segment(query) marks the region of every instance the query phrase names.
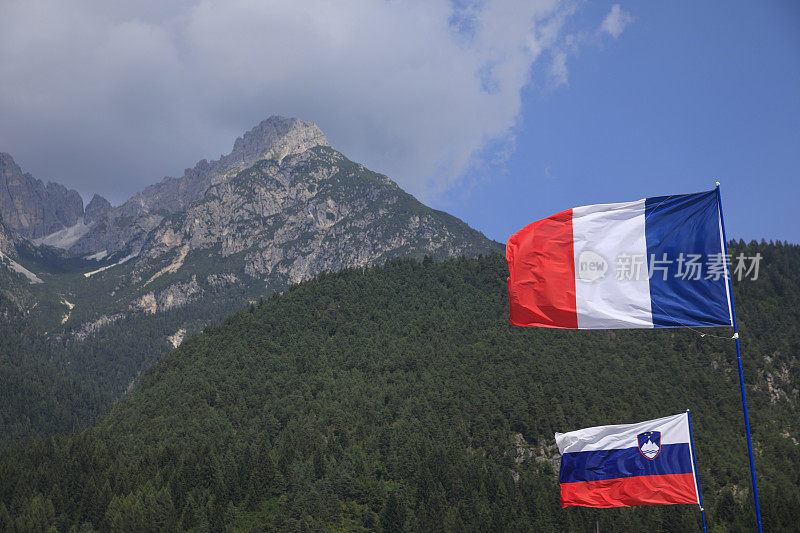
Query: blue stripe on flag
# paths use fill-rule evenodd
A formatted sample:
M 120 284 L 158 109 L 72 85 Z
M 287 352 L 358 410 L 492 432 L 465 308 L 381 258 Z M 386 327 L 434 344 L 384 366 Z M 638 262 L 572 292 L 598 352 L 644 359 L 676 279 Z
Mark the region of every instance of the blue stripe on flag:
M 560 482 L 564 483 L 613 479 L 627 477 L 651 475 L 684 474 L 693 472 L 689 447 L 688 443 L 662 445 L 660 452 L 653 460 L 647 458 L 642 455 L 638 447 L 620 449 L 567 453 L 561 457 Z
M 720 269 L 722 265 L 722 241 L 720 235 L 716 190 L 701 193 L 648 198 L 645 204 L 645 228 L 647 247 L 647 263 L 652 273 L 649 284 L 650 290 L 652 318 L 654 327 L 707 326 L 731 325 L 725 276 Z

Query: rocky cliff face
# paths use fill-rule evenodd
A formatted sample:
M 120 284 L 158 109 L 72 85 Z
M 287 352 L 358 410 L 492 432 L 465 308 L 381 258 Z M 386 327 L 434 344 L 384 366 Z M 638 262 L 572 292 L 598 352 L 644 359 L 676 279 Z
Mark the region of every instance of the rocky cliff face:
M 109 201 L 99 195 L 95 194 L 85 209 L 84 216 L 84 224 L 92 224 L 102 219 L 111 211 L 112 207 Z
M 263 159 L 280 160 L 288 156 L 301 153 L 315 146 L 330 146 L 321 130 L 315 124 L 297 119 L 272 116 L 236 140 L 232 152 L 215 161 L 200 160 L 193 168 L 187 169 L 181 178 L 168 177 L 157 183 L 146 188 L 123 204 L 109 212 L 107 221 L 97 225 L 85 236 L 73 245 L 70 252 L 75 255 L 94 253 L 104 250 L 110 253 L 118 251 L 137 252 L 141 250 L 148 235 L 166 216 L 183 211 L 193 202 L 200 200 L 211 186 L 225 182 L 242 170 Z
M 5 225 L 0 216 L 0 254 L 14 258 L 16 255 L 16 249 L 14 243 L 14 237 L 12 233 Z
M 192 169 L 186 169 L 183 178 L 166 178 L 160 182 L 148 187 L 125 204 L 135 204 L 138 208 L 151 212 L 163 210 L 172 213 L 182 211 L 192 202 L 202 198 L 209 186 L 222 182 L 244 169 L 263 159 L 274 159 L 279 161 L 286 156 L 301 153 L 315 146 L 328 146 L 327 140 L 322 132 L 315 124 L 294 118 L 271 116 L 236 140 L 231 153 L 215 161 L 200 160 Z
M 363 266 L 401 255 L 429 255 L 439 258 L 486 253 L 495 248 L 489 240 L 457 219 L 428 208 L 406 193 L 389 179 L 352 162 L 328 146 L 318 145 L 302 152 L 276 159 L 264 159 L 225 182 L 212 185 L 201 200 L 191 205 L 184 213 L 161 224 L 152 234 L 141 260 L 155 259 L 183 248 L 196 251 L 208 249 L 220 260 L 234 256 L 241 257 L 242 273 L 275 284 L 295 283 L 323 272 Z
M 37 238 L 75 225 L 83 214 L 83 201 L 77 192 L 55 183 L 46 184 L 27 173 L 24 173 L 9 154 L 0 153 L 0 215 L 8 227 L 23 236 L 29 238 Z

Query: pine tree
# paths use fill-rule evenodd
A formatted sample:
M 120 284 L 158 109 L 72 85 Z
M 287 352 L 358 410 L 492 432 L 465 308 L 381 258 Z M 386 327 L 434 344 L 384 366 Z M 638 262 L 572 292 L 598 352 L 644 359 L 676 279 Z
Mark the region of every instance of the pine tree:
M 390 494 L 382 511 L 380 519 L 381 526 L 383 531 L 389 533 L 395 533 L 404 531 L 404 527 L 406 519 L 406 509 L 403 503 L 399 500 L 394 492 Z

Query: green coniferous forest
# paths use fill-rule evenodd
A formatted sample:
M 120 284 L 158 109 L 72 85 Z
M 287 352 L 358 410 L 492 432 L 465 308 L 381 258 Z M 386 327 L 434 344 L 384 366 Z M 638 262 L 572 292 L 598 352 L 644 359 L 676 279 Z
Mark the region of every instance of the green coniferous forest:
M 59 349 L 37 330 L 5 295 L 0 294 L 0 386 L 0 450 L 9 443 L 48 433 L 71 432 L 83 427 L 105 409 L 108 404 L 108 398 L 86 385 L 69 371 L 63 371 L 55 362 Z
M 603 424 L 635 422 L 692 409 L 699 473 L 710 531 L 751 531 L 755 528 L 734 347 L 728 328 L 693 330 L 563 331 L 513 327 L 507 322 L 506 265 L 502 256 L 444 261 L 393 260 L 381 267 L 327 274 L 258 303 L 193 337 L 148 370 L 136 390 L 94 426 L 79 433 L 16 444 L 0 458 L 0 530 L 219 531 L 305 530 L 462 531 L 590 531 L 598 519 L 602 531 L 700 531 L 698 507 L 685 505 L 605 509 L 559 508 L 555 432 Z M 800 246 L 737 243 L 733 251 L 763 255 L 759 280 L 737 282 L 735 290 L 765 531 L 796 531 L 800 518 L 800 423 L 797 416 L 800 339 Z

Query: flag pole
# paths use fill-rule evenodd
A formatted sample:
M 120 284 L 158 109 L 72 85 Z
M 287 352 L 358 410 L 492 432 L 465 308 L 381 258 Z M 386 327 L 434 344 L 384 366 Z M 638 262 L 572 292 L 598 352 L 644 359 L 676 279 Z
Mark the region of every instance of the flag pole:
M 762 533 L 762 528 L 753 455 L 750 429 L 743 375 L 739 336 L 735 312 L 734 301 L 732 287 L 732 279 L 729 272 L 729 267 L 727 262 L 728 252 L 723 213 L 722 208 L 720 190 L 720 184 L 717 180 L 716 185 L 717 200 L 723 243 L 723 251 L 725 255 L 726 263 L 725 274 L 727 279 L 730 302 L 730 306 L 732 322 L 734 333 L 733 337 L 735 341 L 737 356 L 741 397 L 743 409 L 749 456 L 751 477 L 757 522 L 758 532 Z
M 694 444 L 691 423 L 690 412 L 688 408 L 686 411 L 691 445 L 691 452 L 694 470 L 694 474 L 699 506 L 701 513 L 703 528 L 703 532 L 707 533 L 704 510 L 699 482 L 699 474 L 697 466 L 695 446 Z

